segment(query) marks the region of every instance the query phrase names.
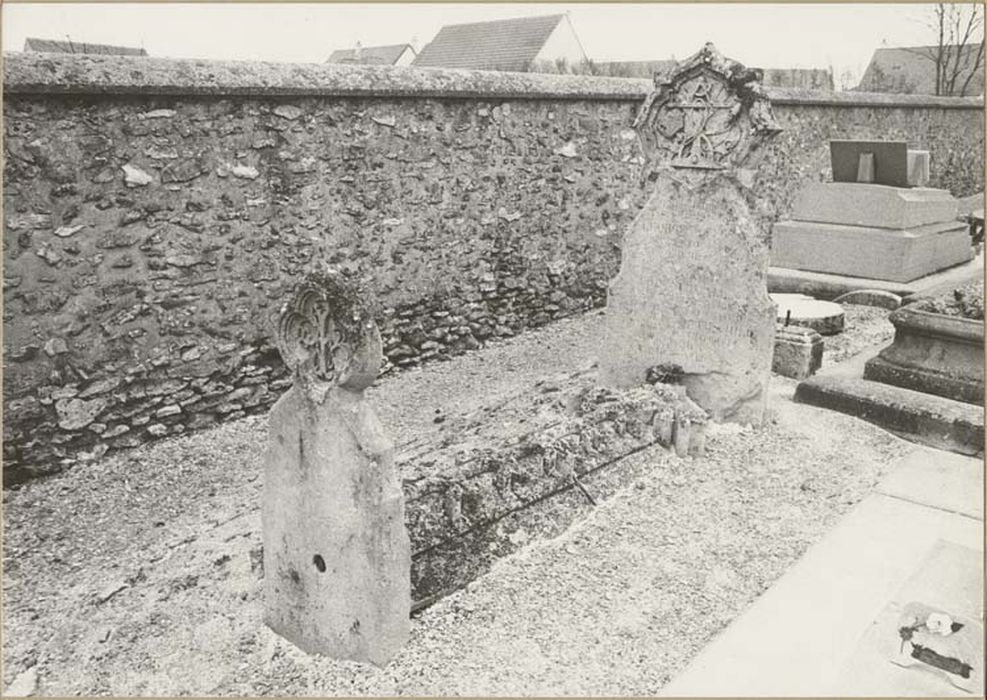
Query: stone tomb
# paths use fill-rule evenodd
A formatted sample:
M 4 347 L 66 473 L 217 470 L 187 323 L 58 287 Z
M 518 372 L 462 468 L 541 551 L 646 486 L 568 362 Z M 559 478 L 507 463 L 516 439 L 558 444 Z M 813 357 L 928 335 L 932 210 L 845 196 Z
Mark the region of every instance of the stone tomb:
M 764 140 L 779 131 L 760 85 L 761 72 L 724 58 L 708 43 L 700 52 L 678 65 L 674 71 L 656 76 L 656 89 L 644 103 L 635 124 L 657 176 L 655 190 L 623 238 L 621 269 L 609 288 L 606 335 L 600 357 L 601 381 L 620 388 L 641 385 L 653 368 L 678 377 L 691 398 L 715 419 L 761 424 L 772 362 L 775 311 L 766 289 L 768 245 L 748 206 L 737 171 Z
M 313 274 L 305 279 L 281 312 L 277 336 L 281 356 L 294 377 L 294 384 L 271 409 L 269 446 L 265 458 L 262 510 L 264 557 L 264 620 L 272 629 L 307 652 L 384 665 L 407 641 L 410 630 L 410 541 L 405 526 L 405 505 L 391 442 L 362 393 L 376 379 L 382 359 L 381 337 L 371 314 L 356 291 L 337 275 Z
M 910 152 L 903 148 L 884 149 L 882 143 L 849 142 L 855 144 L 860 166 L 858 176 L 873 182 L 846 181 L 851 165 L 841 149 L 833 148 L 833 183 L 810 183 L 796 197 L 791 220 L 779 222 L 774 226 L 771 256 L 773 265 L 778 267 L 896 282 L 910 282 L 938 271 L 971 260 L 973 253 L 966 225 L 957 220 L 958 202 L 948 191 L 923 187 L 893 186 L 885 183 L 923 182 L 928 168 L 927 152 Z M 868 176 L 870 159 L 874 161 L 873 177 Z M 878 178 L 883 173 L 891 180 Z

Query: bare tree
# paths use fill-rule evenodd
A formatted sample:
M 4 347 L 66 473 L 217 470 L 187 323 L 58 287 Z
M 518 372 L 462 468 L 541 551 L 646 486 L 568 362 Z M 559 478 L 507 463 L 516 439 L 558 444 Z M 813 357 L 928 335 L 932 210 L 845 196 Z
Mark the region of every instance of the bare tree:
M 909 49 L 909 51 L 932 61 L 935 67 L 935 94 L 946 96 L 965 96 L 973 80 L 984 64 L 984 5 L 978 4 L 937 3 L 933 8 L 927 23 L 938 41 L 932 46 Z

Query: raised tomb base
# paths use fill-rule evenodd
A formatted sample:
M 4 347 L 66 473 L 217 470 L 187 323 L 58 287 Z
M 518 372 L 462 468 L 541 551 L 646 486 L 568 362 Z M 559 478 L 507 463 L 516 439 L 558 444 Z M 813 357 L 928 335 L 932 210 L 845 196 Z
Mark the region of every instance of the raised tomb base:
M 910 282 L 947 268 L 967 262 L 974 256 L 967 225 L 956 219 L 957 202 L 947 191 L 928 188 L 901 188 L 870 184 L 834 182 L 830 183 L 814 183 L 803 190 L 795 202 L 792 220 L 778 222 L 773 229 L 771 260 L 775 267 L 898 282 Z
M 780 267 L 899 282 L 911 282 L 943 269 L 967 262 L 973 255 L 967 226 L 961 222 L 931 224 L 911 229 L 896 230 L 801 221 L 788 221 L 775 224 L 772 254 L 773 264 Z

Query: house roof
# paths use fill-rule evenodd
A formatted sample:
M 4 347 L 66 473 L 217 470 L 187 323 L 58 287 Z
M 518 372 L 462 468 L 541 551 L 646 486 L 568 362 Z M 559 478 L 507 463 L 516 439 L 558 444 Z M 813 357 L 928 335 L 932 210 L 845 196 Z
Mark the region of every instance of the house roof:
M 37 38 L 27 38 L 25 42 L 24 51 L 36 52 L 59 53 L 94 54 L 117 55 L 148 56 L 146 49 L 93 43 L 41 39 Z
M 414 51 L 410 44 L 387 45 L 335 50 L 328 58 L 327 63 L 353 63 L 362 64 L 393 65 L 406 50 Z
M 935 94 L 937 46 L 880 48 L 876 50 L 857 89 L 861 91 L 924 94 Z M 943 47 L 951 52 L 948 60 L 951 65 L 958 54 L 961 68 L 960 76 L 955 85 L 957 93 L 970 75 L 980 44 L 965 45 L 961 50 L 957 44 Z M 967 94 L 976 95 L 983 94 L 984 82 L 983 62 L 967 83 Z
M 461 68 L 512 71 L 522 71 L 527 70 L 560 22 L 565 18 L 564 14 L 548 15 L 444 26 L 432 41 L 422 49 L 412 64 L 417 67 Z

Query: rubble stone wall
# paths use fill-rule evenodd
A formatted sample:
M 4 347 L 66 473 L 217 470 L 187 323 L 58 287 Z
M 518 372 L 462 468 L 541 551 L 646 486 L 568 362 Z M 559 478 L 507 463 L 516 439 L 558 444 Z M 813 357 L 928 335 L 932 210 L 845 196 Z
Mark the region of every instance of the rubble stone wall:
M 650 82 L 626 79 L 373 67 L 10 54 L 4 60 L 4 483 L 58 469 L 68 462 L 267 409 L 288 384 L 270 336 L 279 305 L 303 268 L 321 262 L 369 276 L 381 303 L 380 324 L 390 371 L 458 353 L 605 304 L 606 284 L 618 269 L 621 233 L 642 206 L 649 189 L 641 149 L 630 126 Z M 764 156 L 755 199 L 766 224 L 786 212 L 801 182 L 826 176 L 829 138 L 898 137 L 932 151 L 933 183 L 963 196 L 982 189 L 983 103 L 967 99 L 820 95 L 773 90 L 777 116 L 787 130 Z

